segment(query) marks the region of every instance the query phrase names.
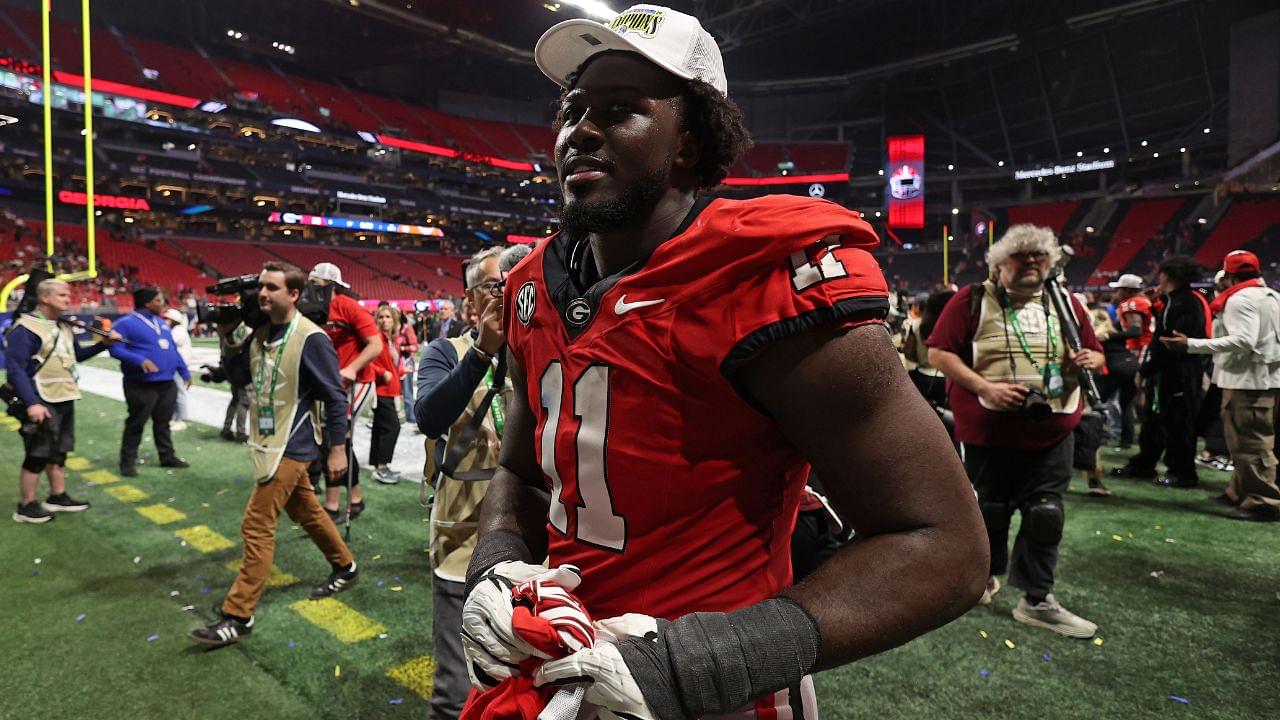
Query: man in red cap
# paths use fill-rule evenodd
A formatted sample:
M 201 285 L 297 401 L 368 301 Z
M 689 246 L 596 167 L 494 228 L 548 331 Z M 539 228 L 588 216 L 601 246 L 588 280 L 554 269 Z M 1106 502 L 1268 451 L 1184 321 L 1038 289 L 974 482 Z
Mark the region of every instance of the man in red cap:
M 1214 498 L 1234 507 L 1226 516 L 1236 519 L 1269 522 L 1280 521 L 1280 490 L 1276 483 L 1275 420 L 1277 409 L 1277 391 L 1280 387 L 1280 294 L 1266 286 L 1260 275 L 1260 262 L 1255 254 L 1240 249 L 1228 254 L 1223 263 L 1229 286 L 1210 306 L 1215 316 L 1213 339 L 1190 338 L 1178 332 L 1160 340 L 1170 349 L 1214 356 L 1213 382 L 1223 389 L 1222 417 L 1228 446 L 1235 468 L 1226 492 Z

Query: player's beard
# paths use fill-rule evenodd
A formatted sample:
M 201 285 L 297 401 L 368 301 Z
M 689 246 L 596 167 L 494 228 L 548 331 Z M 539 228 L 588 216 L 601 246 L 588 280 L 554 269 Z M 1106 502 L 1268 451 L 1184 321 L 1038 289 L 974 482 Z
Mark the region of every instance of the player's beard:
M 583 199 L 562 206 L 560 217 L 561 228 L 571 236 L 582 237 L 591 233 L 606 233 L 642 223 L 653 210 L 668 184 L 669 170 L 657 169 L 645 175 L 615 198 L 600 200 Z

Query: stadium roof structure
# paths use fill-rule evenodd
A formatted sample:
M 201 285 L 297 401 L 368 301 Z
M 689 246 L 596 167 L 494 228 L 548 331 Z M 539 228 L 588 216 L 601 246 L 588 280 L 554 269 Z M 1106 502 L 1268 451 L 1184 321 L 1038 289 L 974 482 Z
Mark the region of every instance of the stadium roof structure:
M 1187 147 L 1199 163 L 1224 170 L 1229 37 L 1232 22 L 1271 9 L 1267 0 L 1067 0 L 1051 3 L 1016 0 L 915 0 L 666 0 L 671 7 L 698 15 L 723 46 L 732 95 L 743 106 L 756 137 L 784 141 L 839 141 L 851 144 L 854 176 L 876 173 L 885 135 L 918 132 L 929 135 L 929 164 L 1008 178 L 1011 169 L 1075 159 L 1132 158 L 1168 168 Z M 263 57 L 293 71 L 340 77 L 359 85 L 436 105 L 442 92 L 463 92 L 547 105 L 555 91 L 532 64 L 530 49 L 542 31 L 557 21 L 586 14 L 576 4 L 523 0 L 228 0 L 178 4 L 165 0 L 95 0 L 95 17 L 130 33 L 199 45 L 212 53 Z M 625 9 L 620 0 L 604 0 L 614 10 Z

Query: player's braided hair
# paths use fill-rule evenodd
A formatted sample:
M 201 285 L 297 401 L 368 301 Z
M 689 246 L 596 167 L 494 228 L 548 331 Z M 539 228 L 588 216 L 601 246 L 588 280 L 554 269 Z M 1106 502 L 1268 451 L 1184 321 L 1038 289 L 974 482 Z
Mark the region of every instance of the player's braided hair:
M 685 128 L 693 133 L 698 140 L 701 150 L 699 160 L 695 168 L 700 188 L 716 187 L 728 174 L 729 170 L 753 144 L 740 107 L 708 83 L 696 79 L 685 82 L 685 91 L 679 101 L 683 107 Z M 581 74 L 581 69 L 567 76 L 566 85 L 557 101 L 562 108 L 565 95 L 575 87 Z M 564 123 L 564 117 L 558 112 L 551 129 L 558 134 Z

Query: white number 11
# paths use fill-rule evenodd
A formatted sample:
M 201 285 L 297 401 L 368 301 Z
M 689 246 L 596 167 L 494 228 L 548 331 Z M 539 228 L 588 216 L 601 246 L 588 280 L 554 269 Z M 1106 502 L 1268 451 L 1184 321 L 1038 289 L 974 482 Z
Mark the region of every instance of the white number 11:
M 604 365 L 593 365 L 585 369 L 572 388 L 573 413 L 579 420 L 579 428 L 575 439 L 576 485 L 582 504 L 577 506 L 576 538 L 584 543 L 619 551 L 626 547 L 626 522 L 624 517 L 615 514 L 607 476 L 606 458 L 609 411 L 609 367 Z M 552 479 L 552 492 L 549 516 L 552 526 L 564 534 L 568 535 L 567 504 L 562 498 L 563 484 L 557 467 L 556 440 L 564 395 L 564 375 L 560 362 L 551 362 L 540 378 L 540 403 L 547 415 L 540 440 L 542 470 Z

